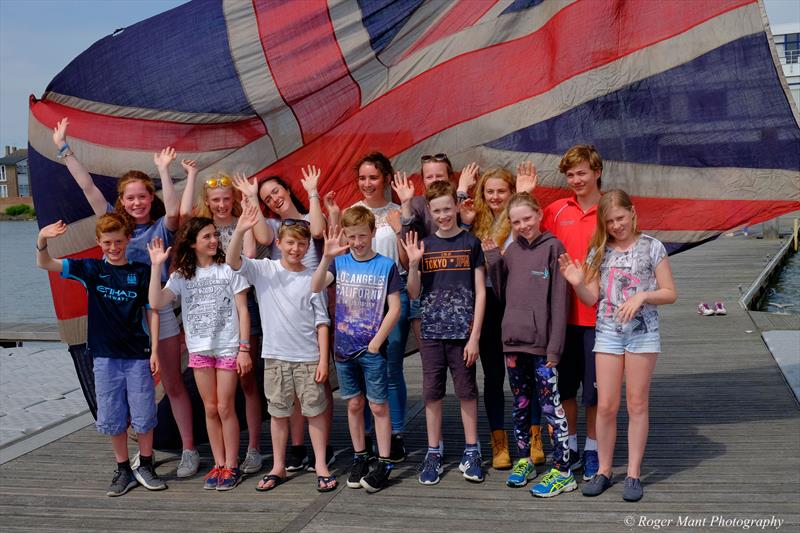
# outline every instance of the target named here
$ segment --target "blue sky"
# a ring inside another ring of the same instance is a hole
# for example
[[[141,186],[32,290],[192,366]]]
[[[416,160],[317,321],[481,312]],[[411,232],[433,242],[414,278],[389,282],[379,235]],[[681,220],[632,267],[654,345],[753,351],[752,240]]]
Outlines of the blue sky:
[[[115,29],[124,27],[182,4],[186,0],[0,0],[0,148],[6,145],[27,146],[27,128],[28,98],[30,94],[41,95],[50,80],[76,56],[97,40],[112,33]],[[800,2],[796,0],[765,0],[771,24],[800,23]]]

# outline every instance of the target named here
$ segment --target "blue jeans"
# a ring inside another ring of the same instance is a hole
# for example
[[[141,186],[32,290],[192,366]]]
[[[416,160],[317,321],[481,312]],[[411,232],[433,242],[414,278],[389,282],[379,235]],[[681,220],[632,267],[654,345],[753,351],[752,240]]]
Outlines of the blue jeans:
[[[404,287],[400,292],[401,308],[400,318],[395,326],[391,331],[387,339],[387,362],[388,384],[388,396],[393,433],[399,433],[404,430],[406,418],[407,400],[407,389],[403,371],[403,364],[410,326],[409,316],[410,302],[407,291]]]
[[[360,356],[344,362],[336,362],[336,368],[340,387],[339,391],[342,400],[348,400],[361,394],[365,395],[368,401],[377,404],[386,403],[388,397],[387,384],[386,359],[380,354],[366,352]]]

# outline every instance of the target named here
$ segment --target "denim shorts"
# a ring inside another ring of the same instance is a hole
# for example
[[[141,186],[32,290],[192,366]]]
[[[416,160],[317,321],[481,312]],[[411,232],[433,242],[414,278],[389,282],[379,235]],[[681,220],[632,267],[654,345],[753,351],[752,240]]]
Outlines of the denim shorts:
[[[657,332],[640,334],[620,333],[609,332],[597,330],[596,335],[595,342],[593,351],[597,353],[605,353],[622,355],[626,352],[631,353],[661,353],[660,334]]]
[[[102,434],[117,435],[126,431],[129,419],[131,427],[138,433],[146,433],[157,425],[157,408],[155,400],[155,386],[150,370],[150,359],[126,359],[97,357],[93,359],[97,407],[96,429]]]
[[[387,361],[384,355],[366,352],[352,360],[336,362],[336,369],[339,382],[339,390],[341,398],[345,400],[364,394],[369,402],[380,404],[386,403],[388,399],[388,384]]]

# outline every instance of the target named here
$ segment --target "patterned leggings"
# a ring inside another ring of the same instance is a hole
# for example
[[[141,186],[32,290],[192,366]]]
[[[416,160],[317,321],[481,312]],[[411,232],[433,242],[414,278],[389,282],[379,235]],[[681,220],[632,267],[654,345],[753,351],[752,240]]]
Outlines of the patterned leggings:
[[[565,472],[569,467],[568,426],[558,390],[558,373],[556,368],[546,368],[546,357],[519,353],[506,353],[505,357],[510,387],[514,397],[514,404],[512,415],[517,446],[522,457],[526,457],[530,454],[531,438],[531,402],[535,390],[538,395],[538,402],[549,426],[553,429],[553,467]]]

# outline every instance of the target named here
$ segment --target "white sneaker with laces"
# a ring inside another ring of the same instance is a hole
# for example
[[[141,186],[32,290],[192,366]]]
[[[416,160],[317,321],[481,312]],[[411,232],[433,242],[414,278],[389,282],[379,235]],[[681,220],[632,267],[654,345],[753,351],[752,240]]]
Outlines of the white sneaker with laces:
[[[704,302],[700,302],[698,305],[697,310],[697,314],[704,316],[713,316],[716,312],[708,306],[709,305]]]
[[[263,458],[258,449],[253,448],[249,448],[245,458],[240,465],[240,470],[246,474],[252,474],[261,470],[263,461]]]
[[[721,300],[716,302],[715,303],[714,311],[715,315],[723,316],[727,314],[727,311],[725,307],[723,302]]]
[[[193,476],[196,474],[199,468],[200,459],[199,452],[195,450],[184,449],[182,453],[181,459],[177,469],[177,478],[185,478]]]

